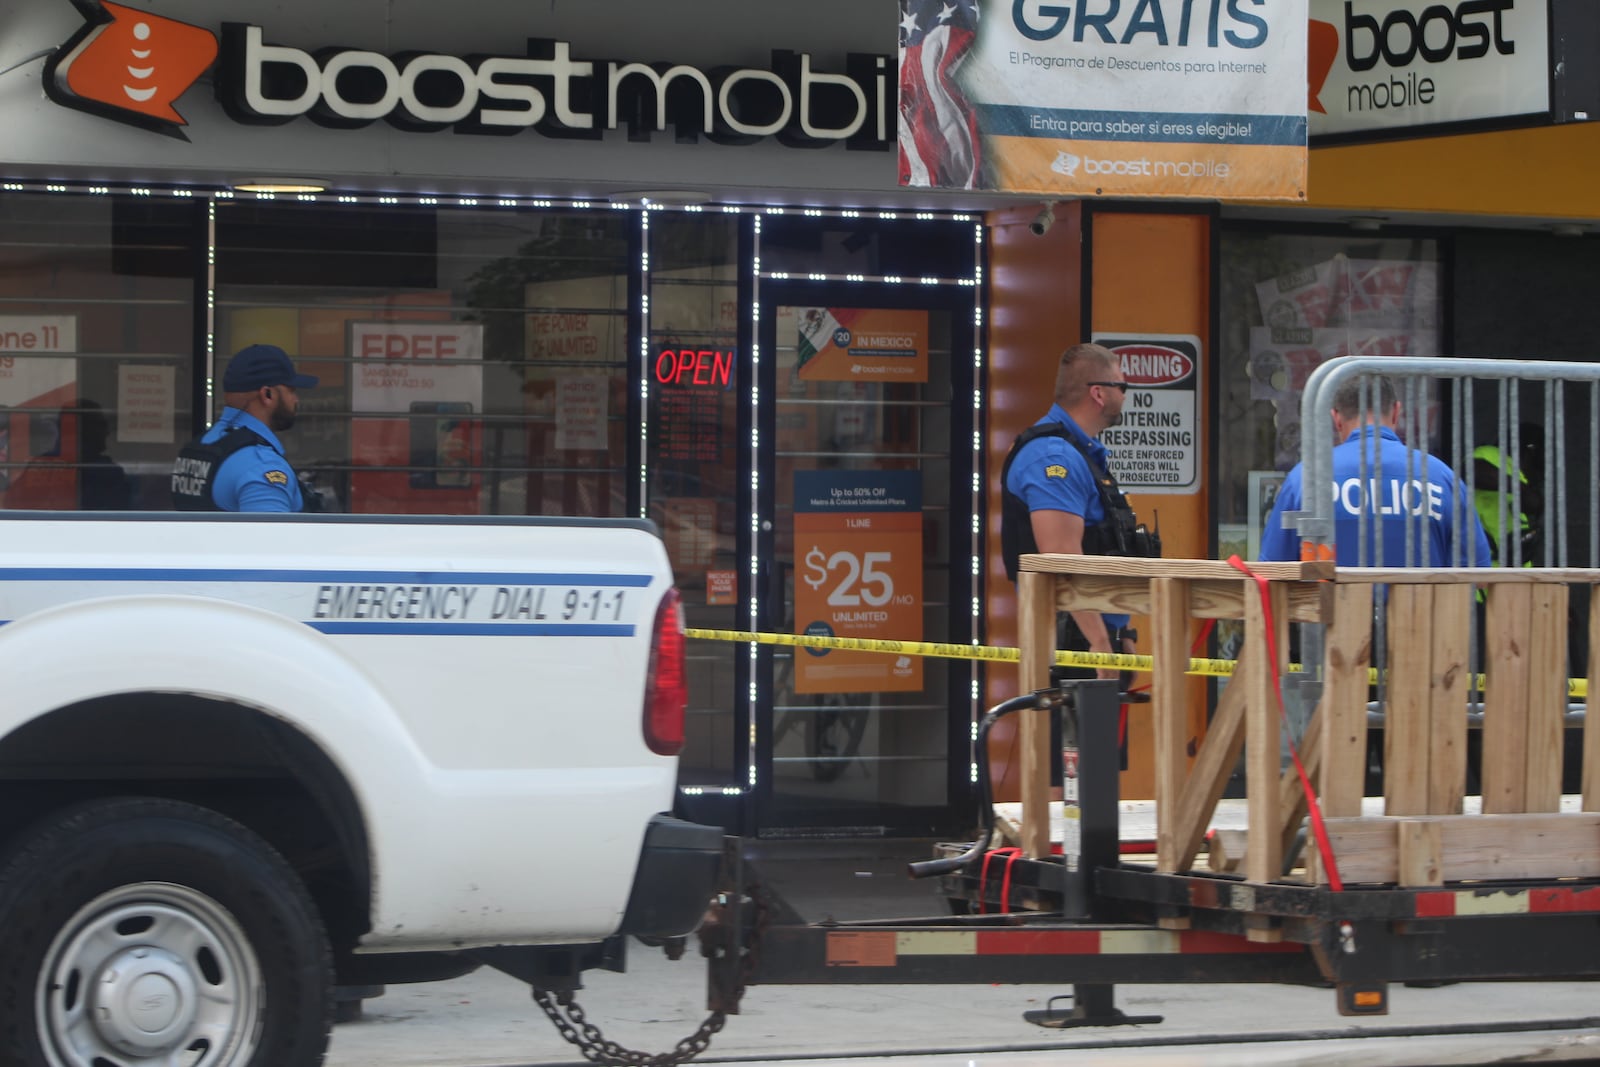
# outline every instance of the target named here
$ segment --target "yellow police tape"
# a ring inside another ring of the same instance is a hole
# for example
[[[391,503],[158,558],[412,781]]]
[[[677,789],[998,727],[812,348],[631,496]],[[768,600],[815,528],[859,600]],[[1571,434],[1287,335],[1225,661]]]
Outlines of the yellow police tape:
[[[943,658],[1016,663],[1020,658],[1020,649],[1006,647],[821,636],[694,628],[686,628],[686,636],[699,639],[798,647],[849,650]],[[1057,650],[1054,662],[1059,666],[1151,672],[1154,658],[1146,655],[1065,651]],[[1224,659],[1189,658],[1186,674],[1209,677],[1230,677],[1234,672],[1238,661]],[[1587,697],[1586,678],[1567,679],[1568,697]],[[1481,690],[1485,683],[1485,675],[1477,674],[1473,686]],[[1378,672],[1372,668],[1368,676],[1375,684]],[[1301,665],[1291,664],[1291,670],[1299,670]]]

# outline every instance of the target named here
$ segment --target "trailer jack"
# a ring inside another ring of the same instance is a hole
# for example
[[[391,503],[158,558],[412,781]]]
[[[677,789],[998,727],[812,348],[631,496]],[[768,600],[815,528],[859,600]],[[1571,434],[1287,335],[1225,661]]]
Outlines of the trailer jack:
[[[1023,1012],[1023,1020],[1038,1026],[1053,1029],[1065,1029],[1090,1026],[1102,1027],[1130,1025],[1157,1024],[1164,1021],[1164,1015],[1129,1016],[1114,1006],[1114,985],[1074,984],[1073,993],[1052,997],[1044,1009]],[[1070,999],[1074,1004],[1070,1009],[1056,1008],[1056,1002]]]

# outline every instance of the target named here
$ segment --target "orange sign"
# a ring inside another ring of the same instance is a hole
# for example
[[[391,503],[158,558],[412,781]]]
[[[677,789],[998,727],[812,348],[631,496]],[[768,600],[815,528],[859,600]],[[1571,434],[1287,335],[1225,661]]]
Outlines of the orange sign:
[[[798,325],[797,377],[808,381],[852,381],[927,382],[929,374],[929,313],[923,310],[804,307],[794,309]]]
[[[922,527],[920,474],[910,471],[798,471],[795,474],[795,615],[798,631],[806,635],[919,642],[922,637]],[[796,651],[796,693],[850,693],[921,690],[922,658],[906,654],[806,647]]]
[[[706,604],[711,606],[730,605],[736,603],[737,572],[733,570],[707,570],[706,575]]]
[[[46,91],[61,104],[138,125],[168,131],[187,123],[173,105],[218,58],[218,41],[210,31],[179,21],[107,1],[101,5],[105,17],[88,24],[51,57],[46,78]]]

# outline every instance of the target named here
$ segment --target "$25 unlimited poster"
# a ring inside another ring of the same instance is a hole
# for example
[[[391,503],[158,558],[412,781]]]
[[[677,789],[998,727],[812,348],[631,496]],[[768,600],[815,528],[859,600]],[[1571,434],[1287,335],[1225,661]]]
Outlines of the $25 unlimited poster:
[[[825,471],[794,472],[795,616],[798,632],[809,635],[908,641],[922,640],[922,544],[921,475],[914,471]],[[841,649],[801,648],[796,650],[795,691],[801,694],[918,691],[923,687],[921,656]]]

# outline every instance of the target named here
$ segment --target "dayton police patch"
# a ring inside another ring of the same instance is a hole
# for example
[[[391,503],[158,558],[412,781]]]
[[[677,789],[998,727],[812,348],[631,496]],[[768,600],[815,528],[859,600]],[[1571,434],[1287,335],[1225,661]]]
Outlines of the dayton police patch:
[[[285,472],[276,470],[269,470],[264,473],[264,477],[266,481],[272,484],[282,486],[288,484],[288,477]]]
[[[1053,464],[1045,467],[1045,476],[1048,478],[1058,478],[1065,479],[1067,476],[1067,472],[1064,466],[1057,464]]]

